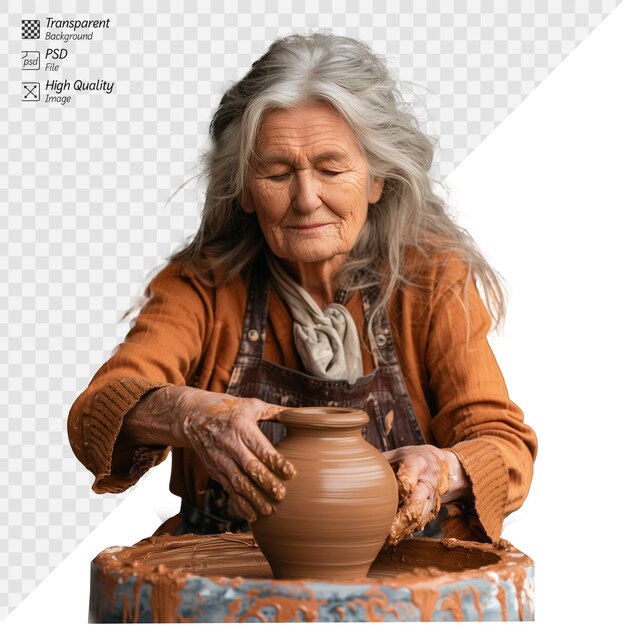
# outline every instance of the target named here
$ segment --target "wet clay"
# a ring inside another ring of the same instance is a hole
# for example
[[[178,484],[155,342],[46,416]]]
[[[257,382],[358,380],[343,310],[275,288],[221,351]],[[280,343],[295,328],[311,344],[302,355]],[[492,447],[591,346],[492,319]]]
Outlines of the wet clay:
[[[534,613],[534,569],[532,560],[504,541],[494,545],[453,540],[409,539],[380,552],[365,578],[354,581],[334,581],[330,583],[307,579],[273,580],[268,563],[250,533],[227,534],[206,536],[188,535],[177,537],[167,535],[148,538],[131,547],[113,547],[102,552],[92,563],[90,622],[134,622],[143,621],[163,622],[322,621],[436,621],[531,620]]]
[[[296,475],[288,482],[285,498],[279,502],[271,515],[261,517],[250,525],[254,537],[270,564],[275,578],[313,578],[323,580],[362,578],[366,575],[372,562],[382,547],[391,527],[398,505],[397,485],[394,472],[382,454],[364,439],[362,429],[370,419],[364,411],[338,407],[312,407],[283,410],[277,420],[286,426],[286,436],[276,446],[276,450],[296,467]]]
[[[259,515],[271,513],[274,505],[284,497],[285,491],[284,481],[292,477],[295,470],[269,443],[257,425],[258,421],[273,419],[282,408],[250,398],[239,398],[186,386],[165,386],[150,393],[135,406],[124,420],[124,437],[131,441],[153,444],[167,443],[176,447],[193,449],[205,467],[211,468],[211,476],[229,492],[231,505],[238,516],[251,520]]]

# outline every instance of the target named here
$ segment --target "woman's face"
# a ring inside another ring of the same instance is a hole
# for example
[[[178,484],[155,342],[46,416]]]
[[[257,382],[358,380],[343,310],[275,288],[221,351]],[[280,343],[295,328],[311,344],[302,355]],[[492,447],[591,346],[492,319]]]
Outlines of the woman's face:
[[[265,118],[260,129],[256,147],[256,157],[248,173],[246,194],[240,201],[245,211],[256,213],[262,230],[271,250],[276,256],[294,262],[321,262],[348,253],[354,245],[366,221],[368,205],[376,203],[381,197],[384,180],[369,180],[367,165],[352,131],[335,110],[327,104],[319,103],[269,113]]]

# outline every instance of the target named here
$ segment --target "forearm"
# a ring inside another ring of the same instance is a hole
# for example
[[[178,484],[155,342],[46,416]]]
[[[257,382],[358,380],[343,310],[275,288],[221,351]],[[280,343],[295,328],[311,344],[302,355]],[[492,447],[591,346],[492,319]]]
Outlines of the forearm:
[[[135,461],[137,450],[155,447],[177,447],[182,448],[190,446],[184,435],[183,422],[185,415],[191,410],[190,397],[200,393],[212,400],[211,396],[215,397],[214,406],[224,407],[222,399],[225,395],[177,385],[169,385],[148,391],[124,416],[121,428],[113,449],[111,468],[112,474],[125,474]]]
[[[178,429],[176,423],[178,416],[180,399],[184,394],[184,387],[171,385],[153,390],[147,393],[124,417],[118,440],[131,448],[139,446],[165,446],[182,447]]]
[[[149,392],[125,415],[119,437],[131,446],[152,446],[191,447],[184,431],[184,420],[198,410],[197,398],[202,397],[202,412],[206,415],[221,413],[230,410],[236,403],[236,398],[227,394],[219,393],[183,386],[170,385]]]

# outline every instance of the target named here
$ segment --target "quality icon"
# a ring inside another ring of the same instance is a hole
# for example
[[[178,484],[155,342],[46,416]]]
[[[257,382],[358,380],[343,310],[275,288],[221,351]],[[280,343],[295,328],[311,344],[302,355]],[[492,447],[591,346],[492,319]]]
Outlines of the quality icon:
[[[40,101],[40,82],[22,82],[22,101]]]

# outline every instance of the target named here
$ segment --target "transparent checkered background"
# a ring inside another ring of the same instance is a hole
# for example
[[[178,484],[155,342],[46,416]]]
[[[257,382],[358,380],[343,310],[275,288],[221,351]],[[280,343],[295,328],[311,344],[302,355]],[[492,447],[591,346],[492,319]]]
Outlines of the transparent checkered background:
[[[0,48],[5,62],[0,69],[0,236],[3,253],[0,258],[0,388],[0,615],[1,619],[117,505],[124,496],[96,495],[90,491],[92,476],[74,459],[65,434],[69,406],[128,331],[127,324],[117,322],[143,289],[148,274],[197,227],[201,187],[193,180],[200,151],[206,147],[207,124],[225,86],[240,77],[276,36],[322,28],[364,40],[387,57],[397,77],[412,84],[407,91],[428,134],[440,137],[435,173],[443,178],[620,3],[616,1],[514,2],[467,2],[468,13],[455,13],[453,2],[387,0],[385,13],[374,13],[374,2],[340,1],[179,1],[173,13],[170,1],[143,2],[146,13],[130,13],[130,1],[90,1],[91,14],[77,12],[78,1],[9,0],[9,10],[0,14]],[[93,41],[68,42],[69,55],[57,73],[21,71],[21,50],[42,50],[63,45],[59,42],[21,40],[21,19],[64,19],[111,18],[111,29],[95,31]],[[20,102],[21,81],[52,79],[115,80],[114,94],[76,93],[68,105]]]

